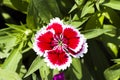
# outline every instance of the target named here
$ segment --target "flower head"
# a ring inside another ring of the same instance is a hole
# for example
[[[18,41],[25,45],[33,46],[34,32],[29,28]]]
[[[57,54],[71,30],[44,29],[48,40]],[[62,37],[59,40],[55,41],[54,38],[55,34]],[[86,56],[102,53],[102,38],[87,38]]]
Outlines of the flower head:
[[[86,40],[82,34],[80,34],[80,32],[76,29],[69,25],[62,24],[64,23],[58,18],[53,18],[52,20],[51,18],[49,25],[48,23],[47,27],[43,27],[40,31],[39,30],[35,36],[35,40],[33,44],[33,48],[38,55],[45,57],[45,62],[47,62],[47,64],[51,69],[55,69],[57,68],[59,70],[63,70],[70,66],[71,62],[72,64],[72,60],[71,56],[73,56],[75,58],[83,57],[83,54],[86,53],[87,53],[87,46],[88,48],[86,41]]]

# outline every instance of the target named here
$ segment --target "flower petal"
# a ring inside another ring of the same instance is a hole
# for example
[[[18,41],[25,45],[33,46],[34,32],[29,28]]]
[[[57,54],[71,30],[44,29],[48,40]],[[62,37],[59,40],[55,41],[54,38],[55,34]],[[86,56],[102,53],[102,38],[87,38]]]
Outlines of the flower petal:
[[[46,49],[47,50],[51,50],[52,48],[50,43],[41,42],[37,42],[37,45],[42,52],[44,53]]]
[[[73,57],[78,58],[83,57],[86,52],[87,54],[88,48],[87,50],[88,46],[86,42],[84,42],[81,48],[78,52],[76,52],[73,50],[69,48],[68,49],[68,50]]]
[[[47,31],[46,33],[40,35],[37,39],[38,41],[43,42],[50,43],[52,41],[53,37],[53,33],[51,31]]]
[[[87,50],[88,46],[87,43],[85,43],[82,45],[82,49],[81,47],[80,51],[77,52],[76,57],[78,58],[80,57],[78,56],[83,57],[83,54],[87,53],[88,49]]]
[[[65,25],[67,26],[63,26],[65,27],[63,33],[64,37],[68,38],[69,39],[74,37],[78,37],[79,33],[80,32],[72,27],[73,26]]]
[[[47,65],[50,66],[51,69],[53,69],[57,68],[59,70],[63,70],[70,66],[71,61],[72,63],[71,57],[62,50],[62,51],[55,49],[57,50],[53,50],[46,52],[45,57],[46,55],[45,60],[46,63],[47,61]]]
[[[49,25],[47,26],[47,30],[52,29],[54,30],[56,34],[61,34],[63,30],[62,25],[63,27],[63,25],[62,21],[58,18],[55,18],[51,20]]]
[[[74,48],[78,47],[78,45],[80,41],[78,37],[74,37],[76,38],[72,38],[68,40],[68,47],[73,48],[71,49],[76,49]]]
[[[38,31],[36,35],[34,36],[36,36],[35,39],[34,43],[33,44],[33,48],[35,51],[35,53],[36,51],[38,55],[42,56],[44,54],[45,50],[51,50],[52,49],[51,42],[53,38],[54,32],[53,30],[47,30],[46,32],[45,28],[43,31],[43,27],[40,31]]]
[[[81,48],[84,41],[86,41],[86,40],[82,34],[80,34],[80,33],[76,28],[75,30],[72,26],[66,25],[64,29],[63,34],[66,39],[68,39],[68,47],[75,52],[78,52]]]
[[[69,41],[69,48],[70,48],[76,52],[77,52],[81,49],[83,44],[85,43],[83,42],[87,42],[86,41],[85,37],[81,34],[79,34],[79,37],[71,38]]]

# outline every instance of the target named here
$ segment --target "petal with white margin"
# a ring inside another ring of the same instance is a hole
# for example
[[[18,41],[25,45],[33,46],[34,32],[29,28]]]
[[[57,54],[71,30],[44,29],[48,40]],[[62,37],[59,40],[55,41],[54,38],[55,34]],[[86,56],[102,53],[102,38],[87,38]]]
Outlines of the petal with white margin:
[[[63,51],[55,50],[49,50],[51,51],[47,51],[45,54],[46,58],[45,56],[45,62],[47,62],[47,65],[52,69],[56,69],[57,68],[59,70],[64,70],[68,67],[69,67],[72,61],[71,57],[62,50]]]
[[[35,52],[37,52],[38,55],[42,56],[45,52],[45,50],[51,50],[52,49],[51,44],[52,38],[53,40],[54,31],[52,30],[46,30],[42,28],[40,31],[39,30],[35,36],[35,39],[33,40],[35,40],[33,44],[33,48]]]

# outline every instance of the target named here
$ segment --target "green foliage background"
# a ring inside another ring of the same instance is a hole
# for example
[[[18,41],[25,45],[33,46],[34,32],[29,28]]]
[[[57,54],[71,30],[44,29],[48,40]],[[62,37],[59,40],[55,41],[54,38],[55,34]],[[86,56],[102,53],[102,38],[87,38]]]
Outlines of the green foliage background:
[[[52,80],[53,75],[57,74],[58,72],[57,70],[53,70],[49,69],[44,62],[43,59],[36,55],[36,54],[32,49],[32,44],[34,36],[37,30],[48,24],[50,19],[55,17],[59,17],[64,20],[65,23],[68,24],[72,25],[76,28],[80,30],[81,33],[85,35],[85,37],[89,40],[87,40],[89,48],[88,47],[88,52],[83,58],[79,59],[73,59],[73,61],[71,65],[71,67],[64,71],[66,80],[119,80],[120,78],[120,0],[1,0],[0,3],[0,58],[0,80]]]

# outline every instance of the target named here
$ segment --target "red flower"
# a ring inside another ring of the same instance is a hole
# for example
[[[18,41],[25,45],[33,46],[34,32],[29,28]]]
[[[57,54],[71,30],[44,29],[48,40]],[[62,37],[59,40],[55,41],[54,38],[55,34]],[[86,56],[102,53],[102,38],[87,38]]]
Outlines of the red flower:
[[[55,19],[50,20],[50,22],[48,26],[43,28],[39,31],[37,33],[35,36],[35,40],[33,44],[33,48],[38,55],[43,56],[45,57],[45,61],[49,67],[53,69],[57,68],[59,70],[63,70],[70,66],[70,65],[72,61],[71,56],[75,57],[76,58],[83,57],[83,54],[86,53],[87,53],[87,46],[88,48],[86,41],[86,40],[82,34],[80,34],[78,30],[69,25],[64,25],[62,21],[58,18],[53,18]]]

